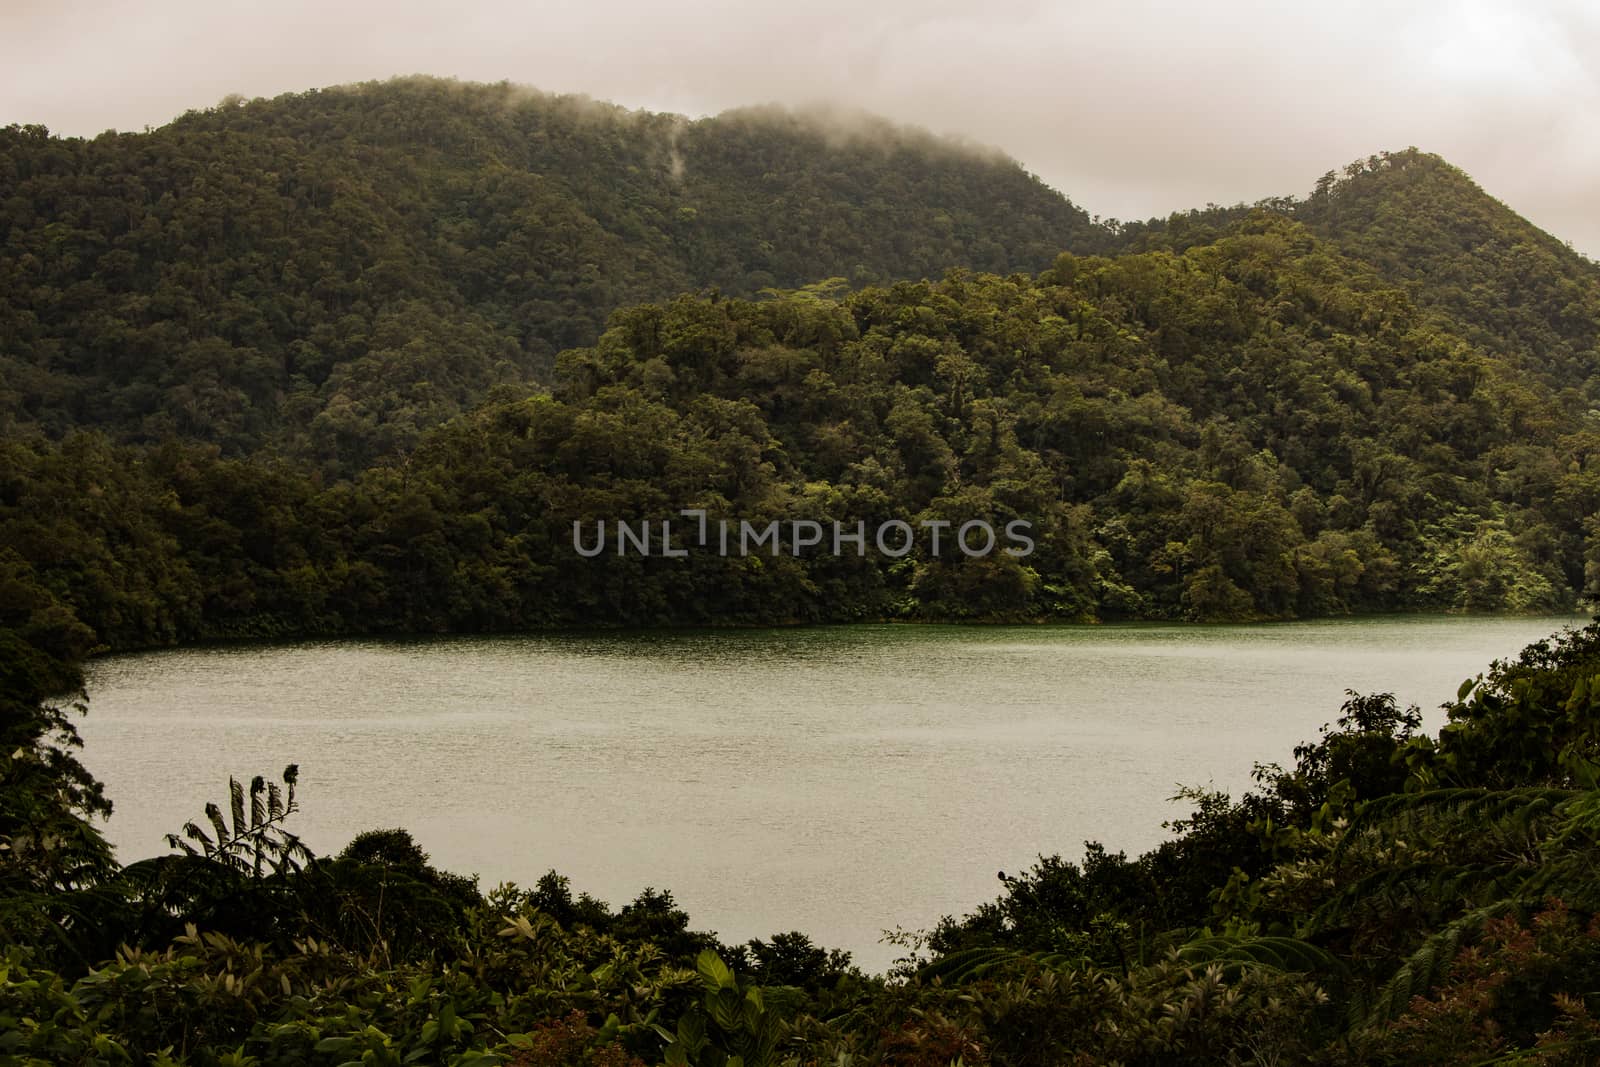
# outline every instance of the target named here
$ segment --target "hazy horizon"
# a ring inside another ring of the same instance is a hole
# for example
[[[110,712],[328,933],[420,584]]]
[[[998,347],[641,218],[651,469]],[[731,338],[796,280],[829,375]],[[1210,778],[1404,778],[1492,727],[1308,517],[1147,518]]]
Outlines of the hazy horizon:
[[[1545,0],[1509,10],[1482,2],[1358,0],[1339,9],[1287,10],[1260,0],[1232,0],[1199,8],[1141,0],[1115,8],[1007,0],[978,11],[952,3],[816,4],[800,10],[749,9],[722,1],[668,9],[622,0],[600,0],[580,8],[488,2],[459,6],[285,2],[264,13],[246,4],[173,1],[151,12],[84,0],[21,0],[0,13],[0,123],[40,123],[68,137],[157,126],[235,93],[252,98],[417,73],[586,95],[630,107],[703,116],[746,105],[841,105],[1000,149],[1094,215],[1131,220],[1310,191],[1319,175],[1375,153],[1415,146],[1459,165],[1491,195],[1589,256],[1600,252],[1600,13],[1568,0]]]

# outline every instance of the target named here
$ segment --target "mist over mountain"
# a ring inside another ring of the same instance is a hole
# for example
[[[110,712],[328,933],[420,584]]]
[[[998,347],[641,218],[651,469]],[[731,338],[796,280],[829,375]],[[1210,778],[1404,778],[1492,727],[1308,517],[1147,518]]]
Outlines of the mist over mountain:
[[[195,111],[152,132],[61,140],[31,126],[0,131],[0,330],[5,338],[0,425],[37,425],[54,434],[92,424],[130,441],[195,436],[243,452],[265,441],[353,465],[409,447],[418,430],[470,405],[495,383],[546,380],[558,350],[592,342],[616,307],[710,286],[739,296],[841,276],[851,284],[939,275],[952,264],[993,271],[1042,270],[1062,247],[1093,245],[1101,236],[1084,213],[1004,157],[867,117],[750,109],[696,122],[515,88],[410,78]]]

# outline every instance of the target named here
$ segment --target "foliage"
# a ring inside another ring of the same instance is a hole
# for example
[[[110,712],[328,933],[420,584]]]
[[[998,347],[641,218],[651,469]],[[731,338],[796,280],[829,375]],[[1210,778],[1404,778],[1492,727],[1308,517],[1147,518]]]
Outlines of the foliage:
[[[531,892],[503,886],[484,896],[472,881],[437,871],[404,830],[369,831],[333,858],[311,857],[292,837],[294,767],[276,795],[263,780],[229,783],[227,808],[208,804],[207,823],[170,838],[176,853],[31,888],[12,904],[0,980],[0,1063],[367,1063],[693,1065],[1295,1062],[1337,1064],[1587,1062],[1597,1044],[1593,996],[1599,950],[1600,794],[1593,783],[1588,695],[1600,665],[1600,623],[1541,643],[1462,686],[1446,732],[1432,739],[1388,697],[1351,695],[1338,722],[1297,752],[1293,768],[1258,767],[1259,788],[1236,801],[1200,791],[1172,841],[1135,860],[1090,845],[1081,864],[1046,856],[1021,876],[1002,875],[1006,893],[962,919],[945,919],[927,940],[926,964],[889,979],[865,976],[797,932],[732,947],[694,929],[668,893],[648,889],[619,910],[580,893],[552,871]],[[1480,742],[1510,733],[1529,739],[1519,748]],[[35,929],[16,921],[26,913],[50,923]]]
[[[411,450],[420,431],[472,405],[497,384],[546,377],[559,350],[593,342],[613,309],[708,286],[747,296],[840,275],[857,284],[934,274],[955,263],[989,270],[1038,269],[1092,227],[1086,215],[1009,160],[869,118],[747,110],[695,121],[500,85],[409,78],[219,105],[147,132],[58,139],[35,125],[0,129],[0,427],[40,426],[52,434],[94,425],[128,441],[199,438],[242,454],[269,445],[346,472]]]
[[[290,764],[282,774],[285,790],[257,775],[252,781],[249,792],[249,813],[247,821],[244,787],[236,780],[229,778],[231,826],[215,803],[206,804],[205,814],[215,832],[213,839],[194,821],[186,824],[181,835],[167,834],[167,844],[191,857],[201,857],[260,880],[267,873],[281,875],[297,870],[300,862],[311,858],[311,853],[296,836],[282,829],[284,821],[297,810],[294,792],[299,768]],[[356,848],[365,842],[357,840],[351,847]],[[198,850],[190,841],[200,844]]]
[[[1567,606],[1600,576],[1599,274],[1432,156],[1385,154],[1325,178],[1309,198],[1100,226],[1011,163],[868,120],[747,111],[694,122],[516,90],[415,79],[222,106],[142,134],[62,141],[33,126],[0,130],[0,1012],[0,1064],[72,1064],[836,1065],[1585,1063],[1599,1050],[1600,623],[1541,642],[1462,685],[1436,737],[1387,694],[1350,694],[1338,720],[1239,798],[1191,788],[1164,844],[1133,859],[1090,842],[1078,861],[1047,855],[965,916],[944,918],[891,977],[869,977],[798,931],[726,946],[654,887],[615,910],[551,872],[529,891],[440,872],[403,829],[370,830],[333,857],[311,856],[291,830],[296,772],[228,784],[227,800],[168,838],[174,853],[118,865],[93,823],[111,804],[75,756],[83,657],[93,652],[225,637],[863,619],[1257,619],[1389,610],[1548,611]],[[689,507],[717,522],[1030,521],[1037,550],[1026,558],[806,553],[578,556],[574,524],[678,518]]]
[[[864,289],[836,302],[805,294],[755,302],[696,297],[619,312],[597,346],[563,353],[555,394],[504,394],[425,433],[403,463],[332,481],[280,458],[231,459],[191,442],[136,449],[88,436],[0,445],[0,538],[16,551],[19,579],[53,597],[105,643],[122,648],[204,638],[362,632],[477,631],[556,625],[787,623],[879,618],[1032,619],[1146,618],[1251,619],[1399,610],[1556,610],[1573,602],[1591,568],[1588,531],[1600,437],[1583,429],[1586,410],[1449,335],[1398,293],[1337,272],[1303,228],[1271,221],[1182,254],[1064,261],[1037,280],[954,274],[944,281]],[[934,553],[925,536],[906,559],[821,551],[740,558],[693,546],[687,557],[576,553],[574,528],[674,519],[681,548],[685,508],[704,508],[710,522],[861,524],[1026,520],[1037,548],[1025,558]]]

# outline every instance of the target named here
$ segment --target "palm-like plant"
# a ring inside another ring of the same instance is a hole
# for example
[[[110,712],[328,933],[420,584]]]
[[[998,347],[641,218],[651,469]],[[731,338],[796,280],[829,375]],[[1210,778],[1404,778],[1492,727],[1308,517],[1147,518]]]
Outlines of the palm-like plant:
[[[229,777],[231,825],[215,802],[208,803],[204,811],[216,836],[209,834],[196,822],[187,823],[180,834],[166,834],[167,845],[194,857],[202,857],[259,880],[267,874],[295,873],[314,857],[298,836],[284,829],[283,824],[296,811],[295,790],[298,774],[298,765],[290,764],[282,773],[283,789],[258,775],[250,782],[248,820],[246,816],[246,791],[238,780]]]

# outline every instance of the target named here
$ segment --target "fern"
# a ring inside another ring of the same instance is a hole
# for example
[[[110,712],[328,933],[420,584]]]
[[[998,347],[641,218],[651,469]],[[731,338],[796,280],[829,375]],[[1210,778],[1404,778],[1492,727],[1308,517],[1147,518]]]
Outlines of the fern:
[[[1521,813],[1524,819],[1551,811],[1556,805],[1582,795],[1571,790],[1538,788],[1505,790],[1451,788],[1376,797],[1359,805],[1350,825],[1330,854],[1330,861],[1337,864],[1360,832],[1381,824],[1387,837],[1400,828],[1421,825],[1425,816],[1445,817],[1478,823],[1497,822],[1512,813]]]
[[[1054,952],[1032,952],[1003,947],[986,946],[952,952],[926,965],[920,970],[919,975],[926,980],[938,979],[949,984],[958,984],[981,978],[995,971],[1012,967],[1026,967],[1054,971],[1095,970],[1093,961],[1084,956]]]
[[[229,778],[230,827],[217,803],[208,803],[203,811],[215,833],[214,839],[196,821],[185,824],[181,834],[166,834],[166,844],[190,856],[218,862],[259,879],[270,869],[274,875],[297,871],[314,857],[297,836],[283,829],[282,823],[299,809],[294,799],[299,767],[292,764],[285,768],[282,777],[286,793],[258,776],[252,779],[249,790],[249,819],[246,818],[245,789],[236,779]]]
[[[1425,994],[1439,983],[1454,962],[1464,940],[1489,920],[1516,909],[1515,902],[1504,900],[1470,911],[1428,937],[1405,961],[1379,990],[1363,1018],[1352,1021],[1368,1026],[1378,1026],[1403,1014],[1414,998]]]
[[[1241,938],[1214,936],[1189,941],[1178,949],[1178,959],[1187,962],[1264,966],[1285,973],[1303,973],[1346,977],[1349,973],[1344,963],[1326,950],[1307,941],[1288,937],[1274,936]]]

